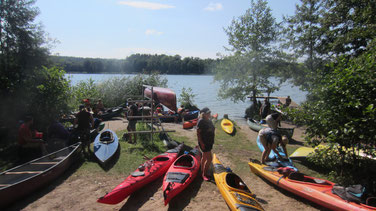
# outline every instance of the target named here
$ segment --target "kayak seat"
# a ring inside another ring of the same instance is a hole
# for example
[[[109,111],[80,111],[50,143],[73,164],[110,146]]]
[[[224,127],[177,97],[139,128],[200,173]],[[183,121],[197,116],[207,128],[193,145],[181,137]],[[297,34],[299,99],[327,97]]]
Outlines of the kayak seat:
[[[184,183],[189,177],[190,175],[188,173],[174,172],[168,172],[166,178],[166,182],[167,182]]]
[[[305,182],[305,178],[304,174],[303,174],[299,172],[293,172],[289,174],[288,178],[292,180],[303,181]]]
[[[184,156],[180,158],[175,162],[175,167],[190,168],[194,166],[194,161],[192,157],[190,156]]]

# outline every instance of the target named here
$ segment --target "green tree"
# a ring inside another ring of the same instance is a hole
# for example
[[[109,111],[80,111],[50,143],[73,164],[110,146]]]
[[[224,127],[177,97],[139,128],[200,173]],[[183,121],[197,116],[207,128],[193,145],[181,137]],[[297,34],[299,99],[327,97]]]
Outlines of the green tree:
[[[233,19],[231,24],[225,31],[229,38],[229,43],[230,47],[225,49],[230,51],[231,55],[225,56],[218,63],[215,68],[215,80],[222,84],[218,95],[222,98],[229,98],[235,102],[240,100],[244,100],[247,95],[251,93],[254,97],[259,93],[261,89],[270,93],[277,89],[276,85],[272,83],[269,79],[272,75],[275,66],[278,53],[275,49],[275,45],[278,39],[279,27],[271,13],[271,9],[267,6],[267,2],[263,0],[255,1],[251,0],[251,8],[247,10],[245,14],[237,18]],[[256,104],[256,98],[254,98],[254,104]]]
[[[286,39],[285,46],[290,47],[296,58],[305,58],[303,65],[299,66],[294,73],[293,76],[297,85],[301,85],[304,90],[308,90],[311,87],[318,69],[322,68],[326,57],[322,52],[321,41],[324,32],[323,31],[321,23],[324,11],[325,11],[323,0],[301,0],[301,5],[296,5],[295,16],[284,17],[284,21],[287,25],[284,31]],[[311,78],[308,81],[307,78]]]
[[[183,87],[180,95],[179,100],[178,98],[179,103],[185,107],[185,109],[194,110],[198,110],[197,106],[194,103],[194,97],[197,96],[193,93],[191,88],[187,88]]]
[[[329,143],[332,145],[338,145],[338,151],[337,160],[339,165],[337,169],[333,169],[334,173],[338,171],[339,176],[348,176],[348,174],[344,175],[346,171],[350,172],[352,181],[356,181],[356,176],[361,176],[361,178],[367,178],[370,186],[376,189],[376,185],[373,176],[375,172],[370,173],[368,169],[374,169],[366,166],[371,164],[369,160],[356,156],[360,150],[372,156],[376,156],[375,150],[376,146],[376,130],[374,126],[376,123],[376,108],[375,104],[376,92],[376,39],[368,46],[368,50],[358,57],[349,60],[347,56],[341,56],[329,66],[330,71],[325,74],[320,74],[321,85],[316,87],[312,92],[313,100],[303,105],[303,109],[299,115],[299,119],[307,125],[306,134],[307,141],[317,144],[321,142]],[[364,175],[373,175],[371,178]]]
[[[33,6],[36,0],[0,0],[0,76],[0,90],[2,95],[8,95],[16,90],[20,86],[24,78],[35,73],[33,68],[45,64],[48,53],[48,49],[42,45],[45,45],[44,33],[40,25],[33,23],[39,12],[37,8]]]

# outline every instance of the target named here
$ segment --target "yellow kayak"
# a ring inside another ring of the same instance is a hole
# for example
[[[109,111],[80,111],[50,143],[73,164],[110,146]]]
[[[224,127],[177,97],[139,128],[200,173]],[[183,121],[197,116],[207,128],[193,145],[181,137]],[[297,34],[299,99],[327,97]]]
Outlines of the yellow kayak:
[[[233,121],[231,121],[228,119],[224,118],[223,120],[222,118],[221,125],[222,128],[226,133],[231,134],[234,132],[234,126],[232,122]]]
[[[215,154],[213,154],[213,161],[212,161],[214,168],[214,178],[217,186],[228,206],[232,210],[257,210],[259,211],[264,210],[258,202],[256,201],[255,196],[249,189],[241,179],[240,177],[233,173],[226,170],[226,169],[217,158]]]
[[[308,147],[300,147],[294,151],[289,157],[292,159],[304,159],[310,154],[314,152],[314,148]]]

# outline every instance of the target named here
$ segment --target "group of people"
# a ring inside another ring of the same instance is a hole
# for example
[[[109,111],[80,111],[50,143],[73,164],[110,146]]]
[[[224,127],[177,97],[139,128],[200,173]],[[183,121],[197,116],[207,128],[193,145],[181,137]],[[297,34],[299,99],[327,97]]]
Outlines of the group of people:
[[[20,126],[18,132],[18,144],[22,149],[31,150],[39,150],[43,155],[47,154],[47,140],[58,140],[65,145],[70,143],[71,139],[73,139],[72,134],[73,132],[73,136],[79,136],[82,143],[84,149],[90,150],[90,129],[95,128],[96,123],[97,119],[95,118],[98,112],[103,112],[105,109],[102,100],[99,99],[97,104],[91,106],[89,99],[85,99],[83,104],[79,106],[79,110],[75,117],[73,124],[73,131],[71,134],[60,122],[55,119],[52,119],[48,130],[47,136],[42,137],[42,135],[38,136],[38,134],[42,134],[34,129],[33,126],[34,122],[32,116],[26,116],[23,123]]]

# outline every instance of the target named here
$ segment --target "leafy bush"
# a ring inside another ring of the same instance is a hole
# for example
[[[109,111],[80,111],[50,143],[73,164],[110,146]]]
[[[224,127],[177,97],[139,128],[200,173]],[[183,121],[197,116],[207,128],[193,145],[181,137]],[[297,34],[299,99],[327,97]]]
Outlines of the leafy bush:
[[[192,89],[191,88],[185,89],[187,88],[183,87],[179,98],[178,99],[179,103],[185,107],[186,109],[193,110],[198,110],[197,106],[193,104],[194,100],[193,100],[196,95],[192,93]]]
[[[124,103],[129,96],[141,96],[143,89],[143,85],[166,87],[167,85],[167,79],[161,77],[158,73],[154,73],[149,75],[140,74],[135,76],[113,77],[104,81],[99,83],[95,83],[91,78],[86,81],[81,81],[76,85],[72,87],[72,95],[71,104],[73,109],[77,108],[79,104],[82,104],[82,100],[88,98],[92,100],[92,103],[94,103],[101,98],[106,107],[113,107],[118,106]]]
[[[369,45],[367,52],[356,58],[349,59],[345,57],[340,57],[336,62],[331,64],[328,68],[331,71],[323,71],[319,74],[321,77],[321,84],[317,85],[311,94],[313,100],[304,104],[301,113],[299,112],[293,118],[304,123],[307,127],[306,132],[308,141],[317,143],[322,142],[329,142],[331,145],[338,144],[338,154],[336,158],[338,162],[338,171],[335,173],[338,177],[345,178],[349,181],[355,181],[359,172],[362,172],[361,178],[367,180],[369,184],[374,174],[371,173],[370,163],[359,157],[354,153],[346,153],[349,151],[355,151],[354,147],[369,154],[374,154],[376,146],[376,109],[375,103],[376,95],[376,40]],[[331,168],[331,158],[323,153],[321,162],[329,168]]]

